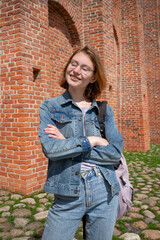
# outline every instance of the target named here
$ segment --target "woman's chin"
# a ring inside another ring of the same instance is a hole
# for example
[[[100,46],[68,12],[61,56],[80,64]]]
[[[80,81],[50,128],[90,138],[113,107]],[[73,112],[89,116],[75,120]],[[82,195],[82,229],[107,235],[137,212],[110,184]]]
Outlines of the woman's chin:
[[[76,80],[73,79],[69,79],[71,80],[67,81],[69,86],[74,86],[72,87],[76,86],[79,86],[80,84],[79,80],[75,79]]]

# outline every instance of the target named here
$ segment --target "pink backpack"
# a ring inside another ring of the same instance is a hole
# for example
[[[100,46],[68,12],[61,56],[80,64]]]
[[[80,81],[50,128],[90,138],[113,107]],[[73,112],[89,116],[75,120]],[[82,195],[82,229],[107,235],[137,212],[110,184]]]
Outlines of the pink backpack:
[[[119,208],[117,218],[117,220],[121,218],[123,216],[128,212],[132,205],[133,191],[133,187],[129,180],[129,174],[127,165],[126,160],[123,154],[122,153],[120,162],[117,168],[115,167],[116,170],[115,170],[118,182],[119,182],[121,190],[119,193]]]
[[[133,191],[133,187],[129,180],[129,173],[127,164],[124,156],[122,153],[121,157],[120,162],[116,167],[115,165],[115,170],[118,182],[119,182],[121,190],[120,189],[119,196],[119,208],[117,218],[117,220],[121,218],[123,216],[128,212],[132,205]],[[100,128],[101,133],[102,137],[105,137],[104,124],[106,112],[106,108],[107,102],[105,101],[97,101],[97,103],[99,107],[99,114],[97,117],[99,122]]]

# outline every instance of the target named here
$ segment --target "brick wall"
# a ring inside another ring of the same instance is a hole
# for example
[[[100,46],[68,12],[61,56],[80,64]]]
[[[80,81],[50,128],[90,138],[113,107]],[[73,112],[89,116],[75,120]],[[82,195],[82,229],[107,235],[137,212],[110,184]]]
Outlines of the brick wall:
[[[8,188],[13,191],[19,191],[23,193],[29,193],[38,190],[44,180],[44,176],[46,171],[46,162],[41,152],[41,148],[37,134],[39,121],[38,120],[38,109],[41,102],[45,99],[50,96],[49,80],[49,64],[48,47],[46,42],[46,38],[48,30],[46,23],[48,20],[48,13],[46,5],[41,0],[38,6],[35,2],[26,1],[2,1],[1,11],[2,19],[2,33],[3,37],[2,42],[2,55],[1,59],[2,65],[1,75],[3,95],[1,109],[2,107],[2,140],[1,144],[2,148],[1,169],[1,187]],[[36,81],[33,77],[33,72],[39,72]]]
[[[122,123],[123,127],[122,130],[122,134],[125,138],[124,145],[126,149],[130,149],[143,151],[144,150],[148,150],[150,146],[150,135],[148,121],[148,106],[147,87],[145,70],[144,53],[144,39],[143,22],[143,18],[140,19],[141,14],[142,10],[140,4],[135,0],[123,1],[122,6],[121,38],[122,54],[122,76],[121,80],[122,84]]]
[[[64,1],[42,0],[1,0],[1,34],[2,38],[1,55],[1,139],[0,186],[15,192],[27,194],[41,190],[46,177],[47,160],[43,155],[38,137],[38,129],[39,123],[38,116],[40,103],[44,100],[62,93],[59,83],[64,66],[69,56],[77,47],[89,44],[99,53],[103,61],[107,77],[107,86],[100,99],[107,99],[114,110],[117,124],[124,138],[124,149],[145,151],[149,149],[150,137],[155,142],[159,141],[158,128],[160,123],[159,116],[159,85],[158,78],[159,68],[158,63],[159,59],[158,50],[158,17],[156,1],[141,1],[126,0],[121,1],[79,0]],[[154,11],[149,15],[150,6]]]
[[[144,33],[145,39],[144,37],[145,45],[145,53],[146,73],[148,93],[149,121],[151,141],[156,143],[160,143],[160,65],[159,67],[160,59],[160,28],[159,30],[160,22],[160,17],[159,19],[160,11],[160,5],[159,1],[144,1],[143,7],[144,11],[143,10],[144,28]]]

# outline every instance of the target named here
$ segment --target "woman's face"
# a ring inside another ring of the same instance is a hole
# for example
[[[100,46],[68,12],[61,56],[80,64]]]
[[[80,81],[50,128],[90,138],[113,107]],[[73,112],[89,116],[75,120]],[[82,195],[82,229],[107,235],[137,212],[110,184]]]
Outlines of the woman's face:
[[[69,90],[80,90],[83,94],[88,84],[91,83],[95,82],[94,67],[94,65],[91,60],[87,54],[83,52],[80,52],[73,56],[73,57],[67,68],[66,73],[66,80],[69,86]]]

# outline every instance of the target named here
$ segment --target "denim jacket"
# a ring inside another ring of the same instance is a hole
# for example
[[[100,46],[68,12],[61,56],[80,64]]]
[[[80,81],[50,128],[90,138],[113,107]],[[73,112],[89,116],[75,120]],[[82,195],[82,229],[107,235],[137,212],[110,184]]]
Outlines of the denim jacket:
[[[111,187],[112,195],[118,193],[120,189],[115,173],[113,165],[119,162],[123,144],[123,139],[116,126],[113,111],[109,105],[107,105],[107,110],[105,122],[105,134],[109,144],[106,146],[99,146],[91,147],[90,143],[87,136],[101,136],[99,125],[97,118],[97,114],[99,110],[96,100],[94,100],[92,105],[85,114],[85,128],[86,136],[83,136],[83,116],[81,110],[71,97],[68,91],[59,96],[45,101],[41,104],[39,117],[40,121],[39,131],[39,135],[44,155],[49,159],[47,179],[45,183],[44,191],[67,196],[74,196],[76,197],[80,195],[81,164],[82,161],[95,164],[99,167],[102,174]],[[49,137],[47,133],[45,133],[44,128],[49,124],[56,126],[66,139],[57,139]]]

